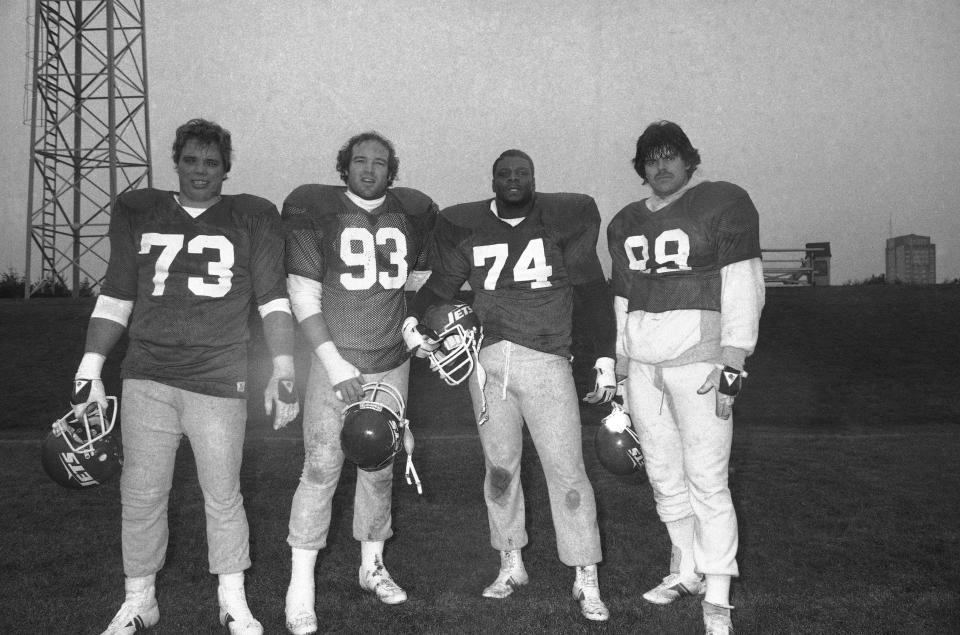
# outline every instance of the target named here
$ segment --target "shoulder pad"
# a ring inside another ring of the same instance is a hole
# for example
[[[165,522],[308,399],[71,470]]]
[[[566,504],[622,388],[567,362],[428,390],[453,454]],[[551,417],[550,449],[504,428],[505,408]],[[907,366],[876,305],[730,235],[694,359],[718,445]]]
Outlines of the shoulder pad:
[[[144,189],[133,190],[125,192],[118,197],[119,201],[128,206],[135,207],[141,207],[171,196],[171,192],[152,188],[146,188]]]
[[[342,186],[337,186],[318,184],[305,184],[294,189],[286,198],[283,203],[283,212],[285,216],[291,213],[308,213],[312,215],[321,215],[334,212],[340,208],[341,204],[340,193],[346,189]]]
[[[595,202],[591,196],[578,193],[541,193],[537,192],[537,204],[542,210],[542,216],[545,222],[562,226],[600,225],[599,211]]]
[[[748,193],[741,187],[732,183],[721,181],[707,181],[691,189],[689,193],[693,194],[711,201],[722,202],[738,198],[748,197]]]
[[[387,190],[388,197],[392,195],[400,204],[406,214],[412,216],[418,216],[429,213],[437,208],[432,199],[422,192],[416,189],[401,187],[395,187]]]
[[[253,213],[265,211],[272,211],[276,214],[276,208],[272,202],[262,197],[250,194],[243,193],[234,195],[225,195],[224,198],[232,199],[236,208],[242,211]]]
[[[485,216],[490,213],[490,199],[466,203],[458,204],[445,208],[440,214],[452,224],[463,227],[476,227]]]

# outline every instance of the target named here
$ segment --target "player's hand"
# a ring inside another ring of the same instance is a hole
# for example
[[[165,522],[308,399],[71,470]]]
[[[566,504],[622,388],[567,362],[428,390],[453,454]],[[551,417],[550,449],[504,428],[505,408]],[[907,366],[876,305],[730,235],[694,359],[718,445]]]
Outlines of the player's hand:
[[[267,415],[274,414],[273,429],[278,430],[284,427],[296,418],[299,413],[299,397],[295,380],[292,376],[285,376],[275,370],[268,383],[264,395],[264,406]]]
[[[746,371],[741,370],[728,366],[721,367],[715,367],[707,377],[704,383],[697,392],[702,395],[716,389],[716,416],[722,419],[730,419],[734,402],[742,388],[743,380],[747,375]]]
[[[360,376],[356,376],[337,383],[333,387],[336,397],[340,400],[348,404],[352,404],[361,401],[364,395],[363,385]]]
[[[410,316],[405,319],[401,327],[402,336],[407,347],[408,353],[412,353],[419,358],[426,358],[439,347],[441,343],[436,332],[428,327],[419,323],[417,318]]]
[[[107,400],[103,383],[99,377],[93,378],[86,378],[76,377],[73,383],[73,387],[70,400],[74,415],[78,420],[82,419],[83,414],[91,404],[95,403],[99,404],[103,412],[107,412]]]
[[[594,390],[584,397],[583,401],[590,404],[607,403],[611,401],[616,394],[617,390],[617,382],[615,372],[615,362],[613,358],[605,357],[601,357],[596,360],[594,368],[596,371],[596,378]]]

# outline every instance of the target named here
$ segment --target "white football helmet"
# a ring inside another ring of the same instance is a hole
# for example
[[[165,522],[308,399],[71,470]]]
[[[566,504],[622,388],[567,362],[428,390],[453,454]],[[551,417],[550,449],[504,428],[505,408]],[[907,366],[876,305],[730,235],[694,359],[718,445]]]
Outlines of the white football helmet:
[[[447,384],[452,386],[460,384],[468,378],[477,364],[477,358],[483,337],[482,327],[475,313],[469,305],[459,302],[444,302],[430,307],[424,313],[424,324],[437,333],[437,339],[441,341],[440,346],[430,354],[430,368],[441,376]]]

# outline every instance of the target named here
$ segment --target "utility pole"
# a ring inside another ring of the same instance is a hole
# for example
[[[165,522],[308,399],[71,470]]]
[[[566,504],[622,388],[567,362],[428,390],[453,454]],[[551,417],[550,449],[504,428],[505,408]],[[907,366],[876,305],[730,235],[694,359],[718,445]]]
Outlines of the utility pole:
[[[152,185],[143,0],[36,0],[34,23],[30,174],[28,184],[25,280],[25,298],[45,291],[50,285],[71,288],[74,299],[79,297],[82,284],[99,291],[109,258],[108,228],[111,209],[116,197],[126,191]],[[34,280],[33,265],[38,256],[41,274]]]

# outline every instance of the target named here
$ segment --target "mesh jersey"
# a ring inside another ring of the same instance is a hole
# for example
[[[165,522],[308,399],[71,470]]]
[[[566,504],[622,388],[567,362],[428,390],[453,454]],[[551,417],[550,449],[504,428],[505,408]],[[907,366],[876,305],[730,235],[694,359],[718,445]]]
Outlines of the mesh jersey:
[[[628,311],[640,310],[654,312],[682,309],[720,310],[721,284],[720,269],[727,264],[760,257],[758,213],[746,191],[735,185],[724,182],[705,182],[690,189],[677,200],[656,212],[650,212],[644,200],[629,204],[613,218],[607,228],[608,247],[612,258],[612,292],[628,299]]]
[[[343,357],[363,373],[380,372],[396,367],[408,357],[399,327],[406,314],[405,284],[410,271],[427,269],[426,245],[437,216],[437,206],[423,193],[409,188],[390,188],[383,205],[369,214],[347,199],[345,187],[311,184],[298,187],[285,200],[282,213],[287,229],[286,265],[288,274],[304,276],[322,283],[322,313],[334,343]]]
[[[110,221],[110,258],[102,294],[134,302],[129,328],[129,346],[122,365],[122,377],[149,379],[199,393],[227,397],[245,397],[246,390],[248,323],[253,303],[260,305],[286,296],[280,218],[275,206],[265,199],[245,194],[227,195],[194,219],[177,204],[173,192],[147,189],[127,192],[117,199]]]
[[[595,201],[587,195],[562,193],[536,193],[531,213],[515,227],[497,218],[490,209],[490,200],[457,205],[443,210],[437,224],[431,267],[433,273],[425,285],[439,296],[449,298],[456,294],[464,281],[468,281],[475,294],[473,308],[484,328],[484,345],[506,340],[540,351],[569,357],[571,341],[572,286],[604,278],[596,251],[600,217]]]

